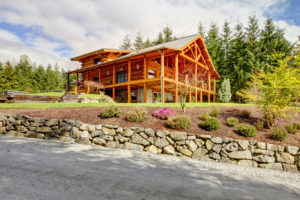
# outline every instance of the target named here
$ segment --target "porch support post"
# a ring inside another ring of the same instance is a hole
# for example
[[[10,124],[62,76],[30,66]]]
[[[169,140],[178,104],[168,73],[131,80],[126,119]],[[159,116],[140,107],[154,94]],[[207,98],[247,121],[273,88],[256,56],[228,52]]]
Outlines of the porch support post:
[[[113,67],[113,84],[116,84],[116,69],[114,68],[116,68],[114,64]]]
[[[175,57],[175,77],[174,78],[177,83],[178,79],[178,54],[176,54]]]
[[[144,103],[147,103],[147,90],[146,83],[144,83]]]
[[[78,71],[76,74],[76,82],[75,91],[75,95],[77,95],[78,85]]]
[[[113,92],[112,90],[113,94],[113,99],[115,102],[115,87],[112,88]]]
[[[164,79],[164,51],[162,51],[161,54],[161,102],[164,103],[165,101],[165,95],[164,84],[165,86]]]
[[[191,89],[190,87],[189,89],[189,103],[191,103],[192,102]]]
[[[175,103],[178,103],[178,85],[179,84],[175,83]]]
[[[163,78],[162,77],[161,84],[162,82],[161,89],[161,102],[164,103],[165,101],[165,82]]]
[[[210,103],[211,87],[211,82],[210,75],[210,71],[208,71],[208,79],[207,77],[208,81],[208,103]]]
[[[213,97],[213,101],[215,104],[216,100],[216,80],[214,77],[213,82],[214,92]]]
[[[128,82],[132,81],[131,80],[131,62],[129,59],[128,64]]]
[[[69,91],[69,72],[67,75],[67,94]]]
[[[200,103],[203,103],[203,93],[201,89],[200,92]]]
[[[131,90],[129,89],[131,89],[129,84],[128,83],[127,90],[127,95],[128,99],[127,97],[127,103],[131,103]]]
[[[144,56],[144,73],[143,71],[144,75],[144,80],[148,79],[148,74],[147,63],[146,56]]]
[[[87,93],[90,93],[90,84],[88,84]],[[87,71],[87,81],[89,81],[89,71]]]
[[[197,88],[195,88],[195,103],[199,102],[198,101],[198,97],[197,93],[197,91],[198,93]]]

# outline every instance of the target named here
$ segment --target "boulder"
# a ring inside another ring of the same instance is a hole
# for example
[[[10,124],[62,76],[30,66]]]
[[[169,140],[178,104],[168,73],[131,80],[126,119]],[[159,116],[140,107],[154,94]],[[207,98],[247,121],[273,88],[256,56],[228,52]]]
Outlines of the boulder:
[[[170,143],[164,138],[157,138],[154,144],[156,146],[159,148],[162,148],[168,145]]]
[[[116,133],[121,134],[123,134],[124,129],[120,127],[117,129],[116,128]]]
[[[81,134],[80,138],[84,139],[83,138],[91,139],[92,138],[88,131],[83,131]]]
[[[193,153],[189,150],[184,148],[181,146],[177,146],[176,149],[181,153],[186,156],[191,157]]]
[[[237,163],[237,165],[244,166],[253,167],[257,167],[258,166],[257,162],[256,162],[252,160],[239,160]]]
[[[193,141],[188,141],[187,143],[187,147],[190,151],[194,152],[198,147],[196,143]]]
[[[284,151],[284,146],[271,144],[268,143],[267,146],[267,150],[275,151],[282,152]]]
[[[230,158],[223,157],[218,161],[220,162],[232,164],[236,164],[236,161],[234,160],[228,159]]]
[[[156,135],[157,137],[161,137],[161,138],[165,137],[165,136],[164,132],[160,131],[156,131]]]
[[[96,130],[92,132],[91,131],[91,136],[92,138],[97,137],[101,135],[102,135],[102,131],[100,130]]]
[[[108,141],[105,145],[106,147],[111,148],[119,148],[119,142],[115,141]]]
[[[213,146],[213,142],[210,140],[206,140],[206,141],[205,145],[207,150],[210,151],[211,150]]]
[[[136,133],[137,134],[133,134],[131,137],[131,142],[136,144],[140,144],[144,146],[148,146],[150,143],[145,139],[138,134]]]
[[[82,131],[88,131],[89,127],[89,125],[87,124],[83,124],[78,128]]]
[[[45,122],[45,125],[49,127],[53,126],[57,126],[59,124],[59,120],[57,119],[49,119],[49,120]]]
[[[95,137],[97,138],[93,138],[92,142],[97,145],[105,145],[106,144],[106,140],[105,140],[101,138]]]
[[[237,141],[239,145],[242,149],[243,150],[247,150],[249,145],[249,142],[245,140],[239,140]]]
[[[175,155],[175,150],[173,146],[172,145],[168,145],[163,148],[163,153],[166,154],[171,155]]]
[[[256,148],[266,150],[266,143],[262,142],[257,142],[256,147]]]
[[[123,133],[120,133],[124,136],[127,137],[131,137],[133,134],[134,133],[133,130],[132,130],[129,128],[125,128],[124,130],[123,128]]]
[[[112,136],[116,135],[115,129],[108,128],[104,127],[102,127],[102,133],[106,135],[111,135]]]
[[[220,155],[214,152],[213,152],[209,154],[209,157],[215,160],[220,160],[221,159]]]
[[[153,145],[152,145],[145,147],[144,151],[145,149],[145,151],[157,154],[158,153],[161,151],[160,149]]]
[[[298,172],[298,170],[296,166],[295,165],[291,165],[285,164],[283,162],[283,170],[289,172]]]
[[[145,134],[146,134],[150,137],[155,137],[155,133],[153,129],[149,128],[148,128],[146,129],[145,130]]]
[[[16,126],[16,130],[19,132],[20,132],[24,133],[28,131],[28,129],[24,126],[18,125],[20,126]]]
[[[261,163],[273,163],[275,162],[275,158],[273,156],[261,155],[257,155],[259,156],[254,156],[253,159],[254,160]]]
[[[99,124],[95,126],[96,131],[97,130],[101,130],[102,128],[102,126],[103,125]]]
[[[191,135],[187,136],[187,139],[190,140],[195,140],[196,138],[196,136],[194,135]]]
[[[211,135],[196,135],[196,137],[204,140],[209,139],[213,138],[212,137]]]
[[[294,156],[293,156],[288,153],[280,153],[276,152],[276,161],[281,163],[290,164],[294,164],[295,160]]]
[[[49,127],[37,127],[36,130],[36,132],[43,133],[51,133],[52,131],[53,130]]]
[[[138,151],[143,151],[144,147],[141,145],[135,144],[128,142],[126,142],[123,147],[125,149],[133,150]]]
[[[144,132],[140,132],[139,135],[141,135],[143,138],[147,139],[148,137]]]
[[[283,169],[282,164],[280,163],[270,163],[268,164],[259,164],[258,167],[263,168],[277,170],[282,171]]]
[[[187,135],[186,132],[171,132],[170,135],[171,138],[176,141],[183,140],[187,139]]]
[[[234,142],[232,143],[227,144],[225,147],[224,147],[226,151],[232,152],[233,151],[237,151],[238,149],[238,144]]]
[[[222,138],[220,137],[212,137],[211,140],[212,142],[218,144],[222,144]]]
[[[273,151],[258,149],[254,149],[254,152],[252,153],[256,154],[270,156],[274,156],[275,153]]]
[[[285,148],[286,152],[292,154],[293,155],[297,155],[299,148],[295,146],[286,146]]]
[[[0,130],[0,134],[6,134],[6,128],[5,127],[1,127]]]
[[[100,135],[100,139],[101,138],[108,141],[113,141],[114,139],[114,137],[109,135]]]
[[[45,137],[45,135],[40,133],[32,132],[28,132],[23,136],[30,138],[44,139]]]
[[[115,135],[115,140],[120,142],[121,143],[128,142],[129,140],[129,138],[127,137],[125,137],[121,135],[117,135],[116,137]]]
[[[201,139],[196,139],[194,140],[198,147],[200,147],[206,143]]]
[[[246,151],[235,151],[228,153],[228,157],[234,159],[243,160],[252,159],[252,156],[250,151],[248,150],[244,150]]]

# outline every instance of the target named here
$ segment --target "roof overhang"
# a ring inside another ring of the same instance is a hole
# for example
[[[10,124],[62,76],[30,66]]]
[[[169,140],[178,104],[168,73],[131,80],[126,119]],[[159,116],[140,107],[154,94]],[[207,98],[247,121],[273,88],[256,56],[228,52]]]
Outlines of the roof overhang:
[[[84,58],[97,54],[95,55],[99,54],[110,53],[115,53],[128,54],[133,52],[129,50],[112,49],[106,48],[101,48],[103,49],[99,49],[85,54],[80,55],[76,57],[71,58],[71,61],[78,61],[82,59],[83,58]]]

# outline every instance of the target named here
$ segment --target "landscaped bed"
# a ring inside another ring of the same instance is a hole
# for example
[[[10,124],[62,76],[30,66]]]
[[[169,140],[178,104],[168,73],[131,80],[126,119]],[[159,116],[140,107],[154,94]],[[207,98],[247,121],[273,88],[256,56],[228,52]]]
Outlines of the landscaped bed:
[[[238,134],[237,127],[230,127],[227,125],[227,118],[234,117],[238,119],[240,123],[245,123],[253,125],[259,120],[263,120],[263,115],[256,106],[230,106],[218,107],[220,114],[218,117],[221,123],[221,129],[214,131],[206,131],[199,127],[200,122],[202,121],[199,117],[206,113],[212,112],[213,107],[198,107],[188,108],[184,115],[191,119],[191,126],[185,130],[171,130],[166,127],[166,120],[162,120],[152,116],[152,113],[157,109],[156,107],[140,106],[136,107],[140,110],[146,111],[147,113],[143,122],[129,122],[124,119],[127,112],[136,110],[132,105],[130,106],[118,106],[122,113],[120,118],[113,118],[103,119],[99,116],[103,108],[58,108],[36,109],[1,109],[0,113],[7,114],[24,114],[33,117],[35,117],[69,119],[79,120],[87,123],[96,124],[113,124],[122,127],[131,127],[136,126],[158,130],[167,129],[171,131],[185,131],[194,134],[208,134],[221,137],[228,137],[236,139],[253,140],[277,144],[300,146],[300,134],[299,130],[296,134],[288,134],[288,139],[281,141],[273,140],[270,136],[269,129],[257,130],[257,133],[255,137],[245,137]],[[300,112],[293,120],[282,118],[278,118],[276,122],[277,126],[284,126],[293,122],[300,122]],[[247,110],[251,112],[251,118],[245,118],[241,116],[241,110]],[[183,114],[180,108],[172,108],[176,111],[177,115],[181,115]]]

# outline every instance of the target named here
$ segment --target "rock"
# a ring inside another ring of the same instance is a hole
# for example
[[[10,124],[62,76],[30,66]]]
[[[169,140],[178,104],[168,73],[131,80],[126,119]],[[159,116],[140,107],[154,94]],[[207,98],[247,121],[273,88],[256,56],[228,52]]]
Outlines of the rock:
[[[169,145],[165,146],[163,149],[163,153],[166,154],[171,155],[175,155],[175,150],[173,146]]]
[[[95,126],[96,131],[97,130],[101,130],[102,129],[102,125],[99,124]]]
[[[188,141],[187,143],[187,147],[190,151],[194,152],[198,147],[196,143],[193,141]]]
[[[186,144],[186,140],[179,140],[181,141],[176,141],[176,144],[179,145],[185,145]]]
[[[249,145],[249,142],[245,140],[239,140],[237,141],[239,145],[243,150],[247,150]]]
[[[83,138],[91,139],[92,138],[88,131],[83,131],[81,134],[80,138],[85,139]]]
[[[160,131],[156,131],[156,136],[158,137],[162,137],[160,138],[164,137],[165,137],[165,136],[164,132]]]
[[[60,134],[62,136],[70,137],[68,136],[70,136],[70,132],[65,131],[61,133]],[[55,132],[53,133],[58,135],[59,133],[54,133],[59,131],[54,131],[59,129],[56,129],[52,132]]]
[[[239,160],[237,163],[237,165],[244,166],[253,167],[257,167],[258,166],[257,162],[250,160]]]
[[[195,143],[200,147],[206,143],[201,139],[195,139]]]
[[[157,138],[154,144],[155,144],[155,146],[159,147],[157,148],[162,148],[168,145],[170,143],[164,138]]]
[[[295,160],[294,156],[293,156],[288,153],[280,153],[276,152],[276,161],[279,162],[289,164],[294,164]]]
[[[95,131],[96,130],[95,125],[88,125],[88,131],[91,132]]]
[[[28,129],[26,127],[22,126],[16,126],[16,130],[19,132],[20,132],[24,133],[28,131]]]
[[[126,149],[138,151],[143,151],[144,147],[141,145],[135,144],[128,142],[125,143],[123,148]]]
[[[102,135],[102,131],[100,130],[96,130],[92,132],[91,131],[91,136],[92,138],[97,137],[101,135]]]
[[[30,138],[44,139],[45,137],[45,135],[40,133],[32,132],[28,132],[23,136]]]
[[[49,119],[49,120],[45,122],[45,125],[49,127],[53,126],[57,126],[59,124],[59,120],[57,119]]]
[[[254,152],[252,153],[257,154],[270,156],[274,156],[275,153],[273,151],[258,149],[254,149]]]
[[[119,148],[119,142],[115,141],[108,141],[105,145],[106,147],[111,148]]]
[[[43,133],[51,133],[52,131],[53,130],[49,127],[37,127],[36,130],[36,132]]]
[[[131,137],[131,142],[137,144],[141,144],[145,146],[148,146],[150,143],[145,139],[138,134],[133,134]]]
[[[275,162],[275,158],[273,156],[259,155],[258,156],[254,156],[253,159],[254,160],[261,163],[273,163]]]
[[[252,159],[252,156],[250,151],[248,150],[244,150],[246,151],[235,151],[228,153],[228,157],[234,159],[242,160],[243,159],[247,160],[248,159]]]
[[[150,137],[155,137],[155,132],[152,130],[154,129],[148,128],[146,129],[145,130],[145,134],[146,134]]]
[[[228,152],[223,148],[222,147],[220,154],[221,156],[227,158],[228,156]]]
[[[299,148],[295,146],[286,146],[285,148],[286,152],[292,154],[293,155],[297,155]]]
[[[211,135],[196,135],[196,137],[202,139],[206,140],[207,139],[211,139]]]
[[[212,150],[218,154],[219,154],[222,148],[222,145],[214,145],[212,148]]]
[[[59,136],[59,140],[63,142],[67,142],[74,143],[75,141],[75,139],[65,136]]]
[[[238,150],[238,144],[236,143],[230,143],[228,144],[224,147],[226,151],[231,151],[229,152],[236,151]]]
[[[144,131],[144,128],[140,127],[130,127],[134,132],[135,133],[139,133]]]
[[[221,159],[220,155],[214,152],[213,152],[209,154],[209,157],[215,160],[220,160]]]
[[[1,127],[0,130],[0,134],[6,134],[6,128],[5,127]]]
[[[144,138],[147,139],[149,137],[143,132],[138,133]]]
[[[92,142],[97,145],[105,145],[106,144],[106,140],[105,140],[101,138],[100,138],[96,137],[98,138],[93,138]]]
[[[123,128],[123,133],[120,133],[124,136],[127,137],[131,137],[132,136],[134,132],[129,128],[125,128],[124,130]]]
[[[187,135],[186,132],[171,132],[170,135],[171,138],[176,141],[183,140],[187,139]]]
[[[193,154],[192,158],[196,159],[200,159],[208,153],[208,151],[204,148],[200,148],[202,147],[199,148],[196,150],[195,151]]]
[[[289,172],[298,172],[298,170],[296,166],[295,165],[291,165],[285,164],[283,162],[283,170]]]
[[[124,132],[123,128],[119,127],[120,128],[116,129],[116,133],[121,134],[123,134],[123,130]]]
[[[187,139],[190,140],[195,140],[196,138],[196,136],[194,135],[191,135],[187,136]]]
[[[282,152],[284,151],[284,147],[280,145],[268,144],[267,145],[267,150],[275,151]]]
[[[159,149],[155,146],[153,145],[152,145],[145,147],[145,149],[144,150],[148,152],[155,153],[155,154],[159,153]]]
[[[262,142],[257,142],[256,146],[259,150],[260,149],[266,150],[266,143]]]
[[[221,162],[231,164],[236,164],[236,161],[235,160],[231,160],[228,158],[222,157],[224,158],[222,158],[218,161]]]
[[[208,151],[212,149],[213,145],[212,141],[210,140],[206,140],[205,147],[206,145],[206,148]]]
[[[115,130],[110,128],[102,127],[102,133],[106,135],[111,135],[112,136],[116,135],[116,134]]]
[[[223,143],[222,142],[222,138],[218,137],[214,137],[210,140],[214,143],[219,144]]]
[[[226,143],[233,142],[233,139],[231,138],[225,137],[224,139],[223,137],[223,142]]]
[[[271,169],[276,170],[282,171],[283,169],[282,164],[280,163],[271,163],[267,164],[259,164],[258,167],[263,168]]]
[[[82,131],[88,131],[89,127],[89,125],[87,124],[83,124],[78,128]]]
[[[76,143],[86,145],[91,145],[91,141],[89,139],[85,138],[79,138],[75,140]]]
[[[77,129],[79,128],[73,127],[71,129],[71,136],[72,138],[76,138],[77,135],[79,130]]]
[[[100,135],[100,139],[101,138],[108,141],[113,141],[114,139],[114,137],[109,135]]]
[[[130,139],[121,135],[117,135],[116,137],[115,135],[115,140],[120,142],[121,143],[128,142],[129,140]]]
[[[181,153],[186,156],[191,157],[193,153],[189,150],[184,148],[181,146],[177,146],[176,149]]]
[[[119,126],[108,124],[106,124],[101,127],[103,128],[104,127],[110,129],[117,129],[118,127]]]
[[[148,137],[147,140],[150,144],[154,144],[154,139],[155,141],[154,137]]]
[[[174,142],[171,138],[167,136],[165,139],[172,145],[174,144]]]

